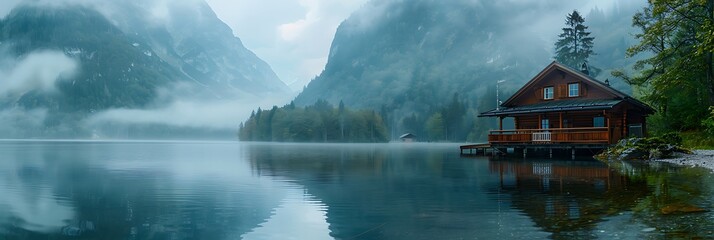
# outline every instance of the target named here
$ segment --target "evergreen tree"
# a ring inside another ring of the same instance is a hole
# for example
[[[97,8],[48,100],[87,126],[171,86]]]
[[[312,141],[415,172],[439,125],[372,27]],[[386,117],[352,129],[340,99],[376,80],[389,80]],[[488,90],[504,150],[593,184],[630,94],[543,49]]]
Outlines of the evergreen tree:
[[[588,62],[588,58],[592,55],[594,55],[593,48],[593,43],[594,37],[589,36],[592,33],[587,31],[588,27],[584,25],[584,18],[575,10],[566,16],[566,27],[561,29],[564,31],[558,36],[559,38],[555,45],[556,54],[555,59],[559,62],[575,69],[580,69],[581,65]]]
[[[281,108],[274,107],[269,110],[259,109],[253,112],[248,120],[240,125],[239,132],[240,139],[244,141],[274,141],[297,142],[388,142],[388,136],[385,124],[381,116],[375,111],[362,110],[352,111],[341,103],[338,108],[333,107],[330,103],[324,100],[318,100],[315,104],[304,108],[296,108],[292,103]]]
[[[438,112],[434,114],[427,120],[426,125],[426,129],[430,139],[434,141],[444,140],[445,134],[444,122],[442,114]]]
[[[466,113],[466,105],[460,101],[458,93],[454,93],[451,101],[448,106],[442,109],[442,117],[444,122],[445,140],[452,140],[463,139],[464,136],[456,136],[460,134],[463,135],[464,131],[460,131],[463,127],[464,117]]]

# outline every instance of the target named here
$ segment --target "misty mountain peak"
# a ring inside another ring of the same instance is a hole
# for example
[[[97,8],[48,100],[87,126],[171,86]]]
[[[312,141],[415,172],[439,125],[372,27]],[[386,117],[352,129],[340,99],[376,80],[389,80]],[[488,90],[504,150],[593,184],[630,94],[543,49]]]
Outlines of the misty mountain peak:
[[[73,74],[48,74],[63,81],[49,81],[55,87],[19,88],[25,90],[18,96],[0,98],[0,106],[18,106],[25,109],[47,109],[47,118],[53,118],[52,122],[41,128],[54,129],[62,124],[66,130],[79,128],[81,119],[100,111],[119,108],[134,109],[164,106],[178,99],[193,98],[216,99],[238,99],[282,97],[290,93],[289,88],[283,83],[266,63],[245,47],[226,24],[222,22],[203,0],[187,0],[173,1],[161,0],[141,1],[137,0],[119,1],[60,0],[50,1],[41,0],[24,2],[13,9],[0,23],[0,77],[5,78],[13,73],[12,68],[25,64],[22,59],[38,59],[36,57],[64,55],[61,59],[72,62]],[[31,81],[18,78],[12,81]],[[37,54],[48,51],[52,54]],[[45,90],[54,88],[54,93]]]

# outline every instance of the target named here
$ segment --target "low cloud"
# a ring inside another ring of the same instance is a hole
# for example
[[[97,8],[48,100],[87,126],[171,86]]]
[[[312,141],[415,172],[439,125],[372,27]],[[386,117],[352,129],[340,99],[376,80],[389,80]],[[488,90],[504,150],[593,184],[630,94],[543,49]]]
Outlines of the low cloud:
[[[124,108],[107,110],[98,113],[88,119],[88,124],[93,125],[107,123],[138,124],[158,124],[176,127],[204,128],[218,130],[236,130],[240,122],[248,118],[250,113],[255,107],[254,103],[250,101],[232,100],[207,100],[185,101],[182,100],[173,102],[166,107],[151,109],[128,109]]]
[[[56,83],[61,80],[71,78],[77,71],[79,67],[78,61],[67,56],[64,53],[56,51],[37,51],[29,54],[17,60],[9,59],[2,60],[3,64],[0,67],[0,83],[3,87],[0,90],[0,96],[5,96],[18,94],[22,94],[29,91],[56,92]]]
[[[211,93],[196,93],[195,88],[187,84],[180,84],[170,88],[157,90],[158,95],[153,106],[140,109],[121,108],[105,110],[92,115],[85,120],[87,126],[91,128],[108,124],[139,125],[160,125],[183,128],[195,128],[233,132],[237,130],[240,123],[248,118],[251,112],[259,107],[266,109],[289,101],[291,96],[286,96],[282,98],[263,98],[256,96],[243,95],[239,97],[224,99],[218,98],[214,96],[210,97]],[[192,88],[195,92],[189,92]]]

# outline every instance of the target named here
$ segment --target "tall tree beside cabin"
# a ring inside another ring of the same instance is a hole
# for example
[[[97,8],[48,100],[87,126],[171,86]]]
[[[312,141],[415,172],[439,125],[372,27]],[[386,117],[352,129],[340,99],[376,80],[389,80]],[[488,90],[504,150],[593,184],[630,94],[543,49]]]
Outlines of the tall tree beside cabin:
[[[640,54],[645,54],[649,57],[638,61],[633,67],[634,74],[630,75],[623,70],[614,71],[613,75],[624,79],[630,84],[639,88],[644,100],[657,109],[658,113],[652,117],[653,130],[664,132],[669,131],[700,130],[704,128],[704,121],[708,115],[708,108],[714,105],[714,69],[712,55],[714,48],[714,0],[658,0],[660,1],[649,1],[649,5],[633,17],[633,25],[641,31],[634,36],[641,42],[627,49],[627,56],[631,57]]]
[[[588,26],[584,25],[585,20],[578,11],[574,10],[573,12],[567,15],[565,23],[566,27],[562,28],[562,33],[558,35],[559,39],[555,44],[555,48],[556,54],[554,58],[559,62],[575,69],[580,69],[582,64],[587,63],[590,56],[595,54],[593,51],[593,45],[594,37],[590,36],[591,32],[587,32]],[[590,66],[591,75],[596,76],[600,70]]]

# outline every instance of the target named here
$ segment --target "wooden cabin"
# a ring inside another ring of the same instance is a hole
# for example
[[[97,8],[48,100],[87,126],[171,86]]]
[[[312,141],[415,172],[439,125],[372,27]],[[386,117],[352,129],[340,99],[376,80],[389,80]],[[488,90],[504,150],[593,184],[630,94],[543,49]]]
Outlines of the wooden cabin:
[[[543,146],[551,146],[555,145],[575,148],[575,146],[598,147],[605,147],[629,136],[646,136],[646,116],[654,113],[653,109],[645,104],[613,88],[606,82],[602,82],[587,75],[586,71],[578,71],[554,61],[544,69],[496,109],[481,113],[478,117],[497,117],[499,121],[499,129],[490,131],[488,138],[489,144],[494,147]],[[515,129],[503,129],[503,118],[513,118]]]
[[[408,142],[408,143],[412,142],[416,142],[416,135],[415,135],[411,133],[405,133],[399,137],[402,142]]]

